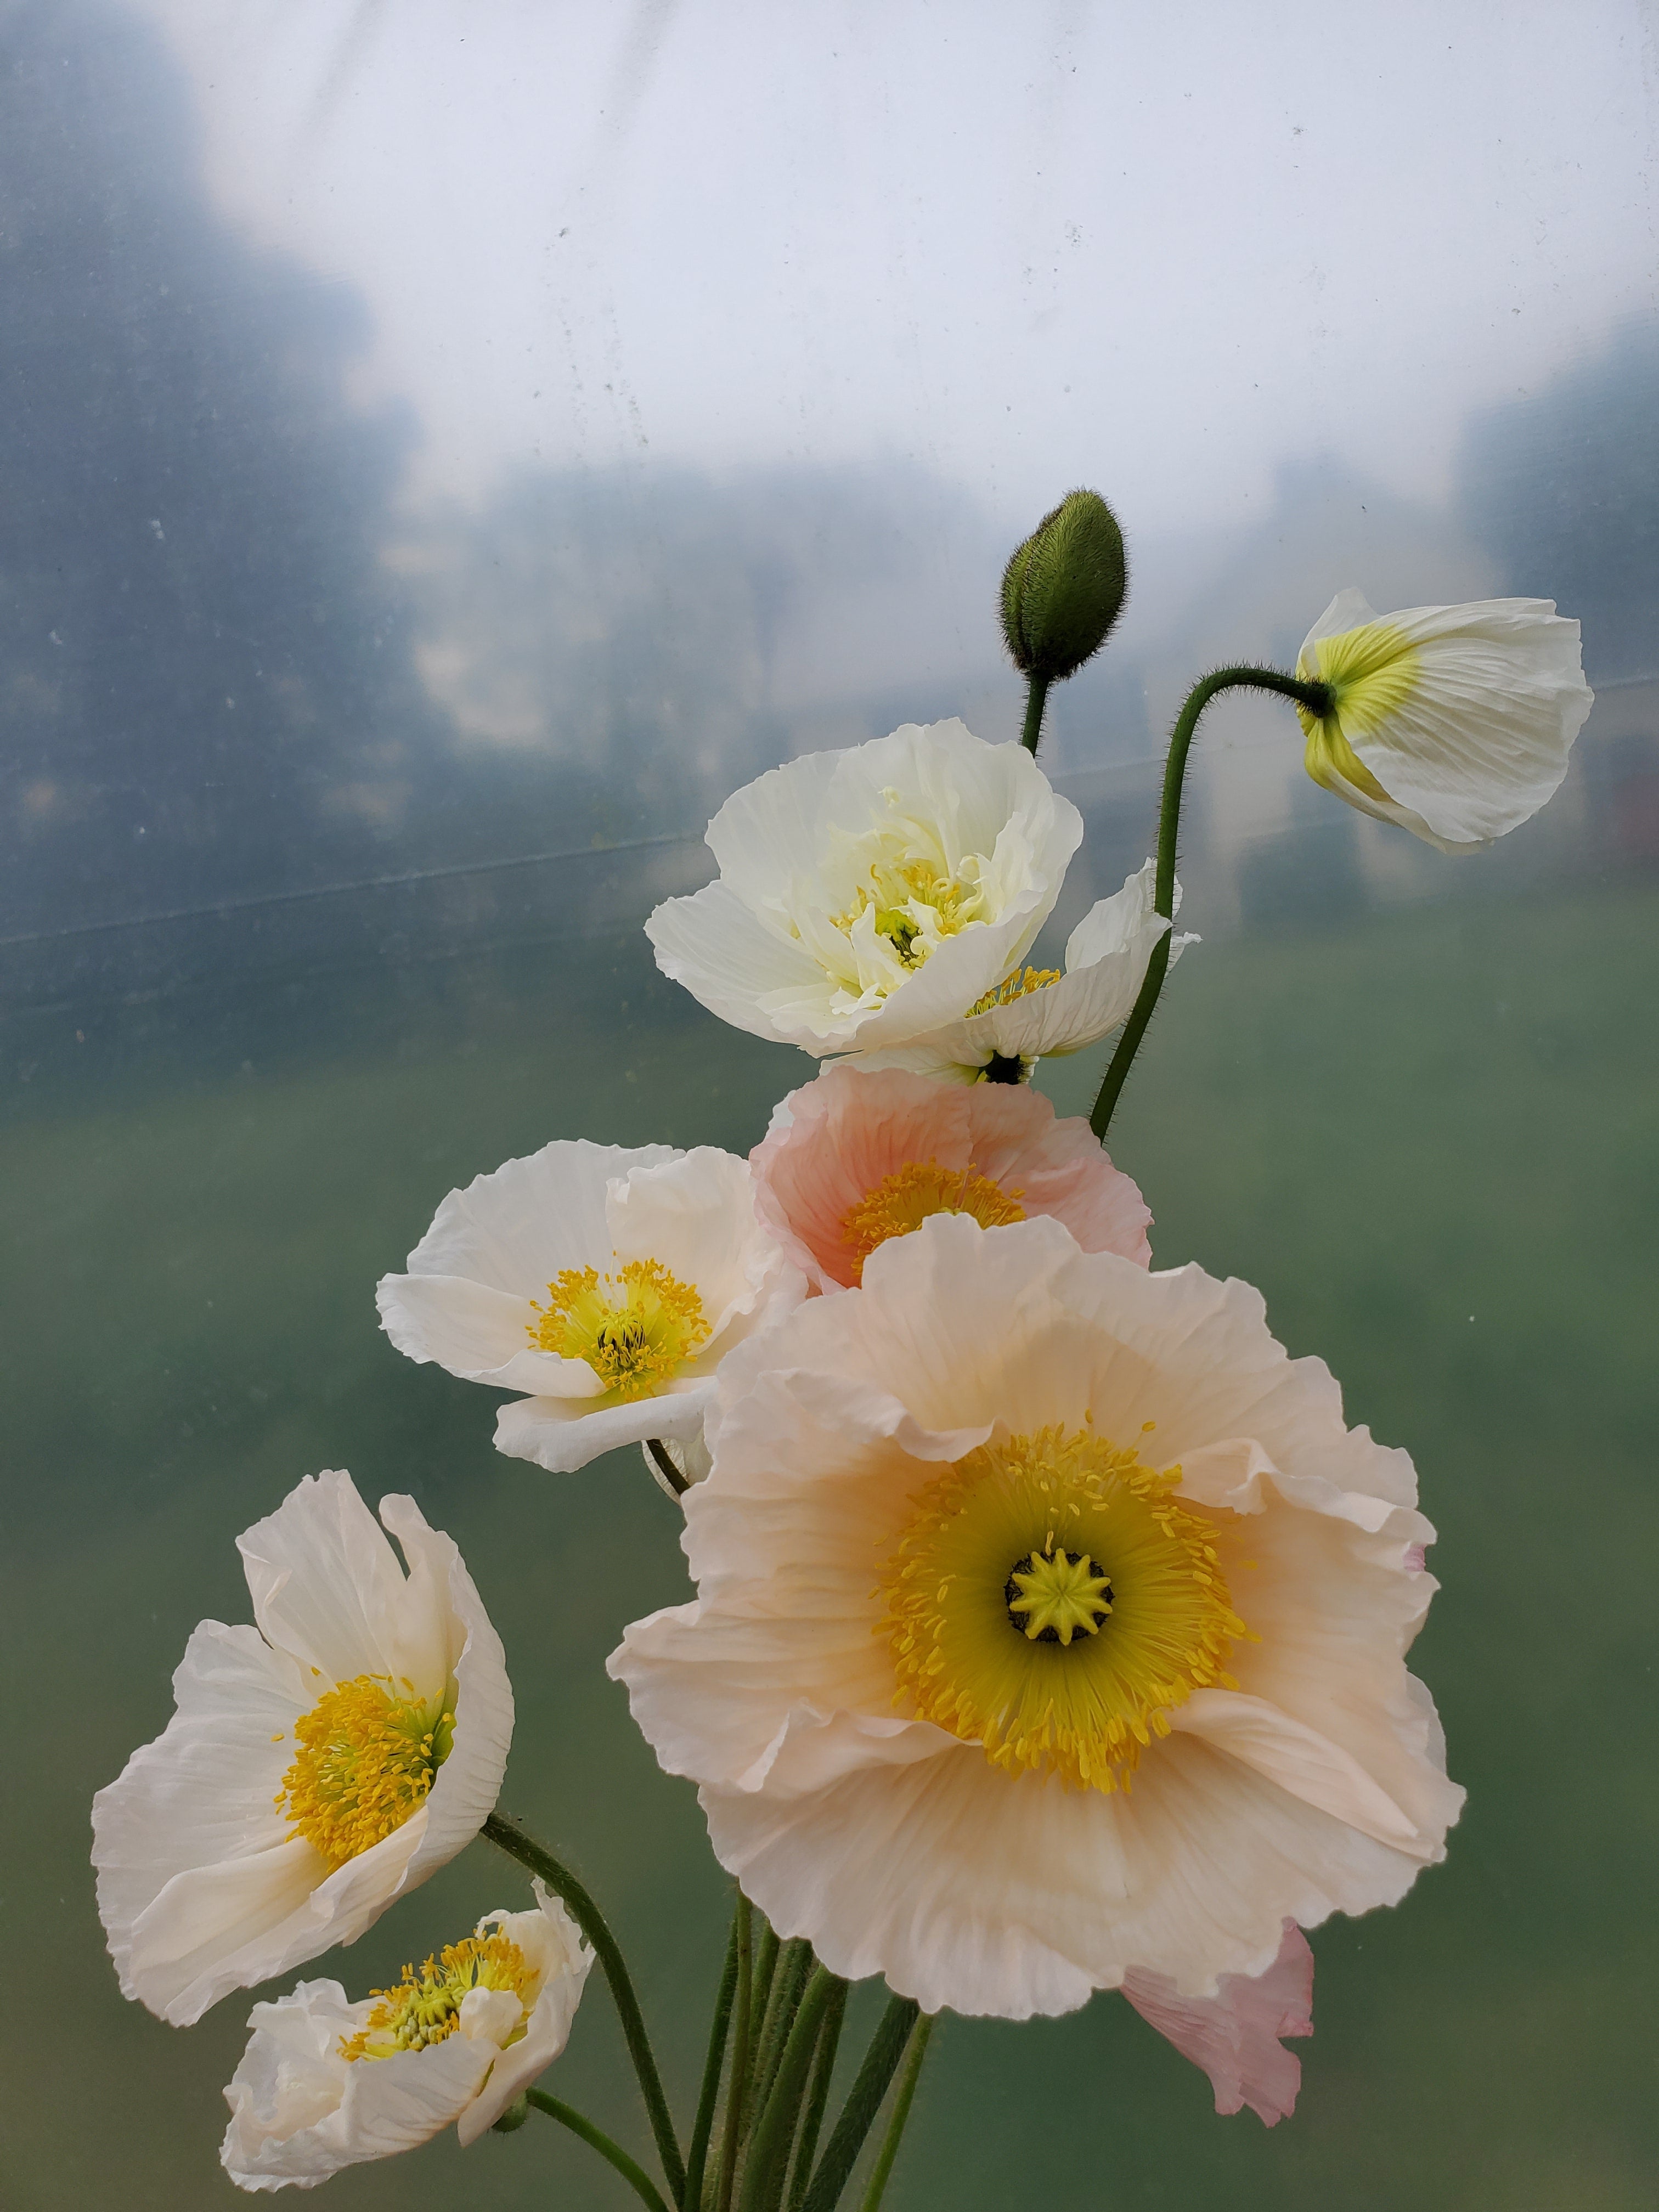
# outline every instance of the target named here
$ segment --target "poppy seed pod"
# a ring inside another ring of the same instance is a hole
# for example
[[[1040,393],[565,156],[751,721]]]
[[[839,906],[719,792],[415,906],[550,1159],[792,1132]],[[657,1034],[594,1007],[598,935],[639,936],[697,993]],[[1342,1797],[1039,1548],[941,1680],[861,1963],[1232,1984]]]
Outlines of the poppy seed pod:
[[[1001,623],[1009,651],[1020,673],[1051,683],[1069,678],[1100,647],[1118,617],[1127,593],[1127,565],[1121,532],[1110,508],[1098,493],[1081,489],[1070,493],[1016,550],[1005,569],[1001,589]]]

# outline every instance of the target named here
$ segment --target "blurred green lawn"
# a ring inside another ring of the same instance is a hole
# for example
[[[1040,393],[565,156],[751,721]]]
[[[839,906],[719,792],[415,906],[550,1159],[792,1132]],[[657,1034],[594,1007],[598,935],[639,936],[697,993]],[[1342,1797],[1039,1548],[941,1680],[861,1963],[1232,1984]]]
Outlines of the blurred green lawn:
[[[1644,2212],[1659,2200],[1654,1988],[1656,1413],[1654,1263],[1659,1216],[1659,889],[1649,884],[1366,916],[1195,951],[1177,970],[1114,1132],[1113,1153],[1147,1191],[1159,1265],[1192,1259],[1260,1284],[1282,1340],[1329,1360],[1355,1419],[1416,1455],[1444,1591],[1417,1650],[1472,1800],[1450,1853],[1396,1911],[1323,1929],[1300,2113],[1275,2130],[1212,2116],[1206,2082],[1111,1997],[1057,2024],[945,2023],[888,2203],[1334,2212]],[[501,955],[410,992],[398,1049],[343,1027],[232,1077],[124,1069],[60,1089],[53,1119],[20,1121],[3,1139],[8,1435],[1,1614],[11,1698],[0,1932],[7,1967],[0,2199],[23,2212],[188,2212],[239,2201],[216,2166],[221,2093],[244,2041],[245,1999],[179,2033],[119,2000],[92,1905],[87,1801],[169,1714],[168,1676],[197,1619],[248,1616],[232,1538],[309,1469],[347,1465],[369,1498],[406,1488],[459,1540],[506,1641],[520,1715],[505,1799],[583,1871],[623,1935],[683,2111],[691,2100],[726,1908],[690,1790],[657,1774],[601,1664],[627,1618],[686,1594],[672,1510],[628,1454],[562,1479],[493,1454],[491,1395],[399,1359],[378,1333],[372,1295],[451,1186],[556,1135],[749,1146],[805,1061],[735,1035],[653,981],[633,941],[580,954],[583,982],[555,1003],[552,956]],[[634,2201],[585,2148],[540,2121],[461,2154],[452,2141],[328,2185],[334,2205],[619,2206]],[[479,1844],[322,1971],[360,1993],[522,1889],[516,1869]],[[637,2147],[644,2142],[603,1987],[595,1980],[556,2087]],[[1085,1110],[1096,1056],[1044,1072],[1063,1110]]]

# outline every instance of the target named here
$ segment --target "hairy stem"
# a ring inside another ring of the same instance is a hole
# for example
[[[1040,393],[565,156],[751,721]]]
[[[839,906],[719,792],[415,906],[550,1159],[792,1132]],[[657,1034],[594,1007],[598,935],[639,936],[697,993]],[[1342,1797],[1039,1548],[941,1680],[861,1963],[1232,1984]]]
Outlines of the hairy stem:
[[[758,2112],[746,2160],[740,2212],[775,2212],[781,2201],[787,2165],[823,2014],[838,1979],[820,1964],[813,1968],[780,2057],[769,2095]]]
[[[683,2197],[685,2175],[676,2134],[640,2008],[621,1950],[593,1899],[573,1874],[509,1817],[493,1812],[483,1824],[483,1834],[543,1881],[565,1904],[594,1952],[609,1984],[647,2109],[665,2180],[677,2203]]]
[[[862,2063],[803,2200],[802,2212],[833,2212],[904,2052],[921,2009],[915,2001],[892,1997],[885,2008]]]
[[[751,2115],[757,2115],[767,2100],[814,1961],[811,1943],[802,1939],[791,1939],[781,1950],[757,2044],[750,2100]]]
[[[799,2212],[810,2179],[834,2070],[848,1995],[848,1984],[840,1980],[830,1996],[823,2017],[796,2147],[787,2197],[788,2212]]]
[[[1038,747],[1050,678],[1032,674],[1028,677],[1027,701],[1021,741],[1027,750],[1035,757]]]
[[[922,2065],[937,2015],[923,2015],[918,2019],[910,2039],[906,2063],[890,2123],[864,2201],[862,2212],[878,2212],[908,2118]]]
[[[530,2088],[526,2094],[527,2104],[562,2124],[600,2154],[629,2184],[652,2212],[669,2212],[669,2208],[645,2172],[611,2138],[577,2111],[536,2087]]]
[[[735,2027],[728,2078],[715,2212],[729,2212],[734,2182],[749,2064],[753,2001],[752,1909],[740,1889],[737,1905],[738,1976]],[[698,2212],[696,2207],[687,2206],[684,2212]]]
[[[688,2159],[682,2201],[686,2212],[697,2212],[702,2202],[703,2180],[738,1973],[738,1923],[744,1907],[740,1896],[734,1912],[713,2019],[702,2082]]]
[[[1200,719],[1211,701],[1224,690],[1241,687],[1267,691],[1287,698],[1320,716],[1328,711],[1332,696],[1324,683],[1305,682],[1284,672],[1245,665],[1218,670],[1200,679],[1191,690],[1176,722],[1167,757],[1159,821],[1154,904],[1156,912],[1172,921],[1180,815],[1188,755]],[[1095,1135],[1103,1143],[1119,1097],[1159,997],[1169,963],[1170,932],[1166,931],[1152,958],[1139,993],[1108,1067],[1089,1121]]]

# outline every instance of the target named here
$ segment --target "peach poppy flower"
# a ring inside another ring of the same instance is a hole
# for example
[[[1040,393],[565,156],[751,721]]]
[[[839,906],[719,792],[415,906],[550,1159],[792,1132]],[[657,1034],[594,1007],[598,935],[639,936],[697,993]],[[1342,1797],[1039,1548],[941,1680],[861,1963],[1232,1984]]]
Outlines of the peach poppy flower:
[[[1113,1165],[1083,1118],[1058,1119],[1048,1099],[1024,1084],[958,1086],[893,1068],[871,1072],[839,1064],[780,1102],[767,1136],[750,1155],[757,1212],[788,1255],[821,1291],[859,1285],[868,1254],[889,1238],[914,1230],[934,1213],[966,1213],[988,1228],[1042,1214],[1058,1218],[1085,1251],[1111,1251],[1143,1266],[1150,1265],[1149,1212],[1134,1182]]]

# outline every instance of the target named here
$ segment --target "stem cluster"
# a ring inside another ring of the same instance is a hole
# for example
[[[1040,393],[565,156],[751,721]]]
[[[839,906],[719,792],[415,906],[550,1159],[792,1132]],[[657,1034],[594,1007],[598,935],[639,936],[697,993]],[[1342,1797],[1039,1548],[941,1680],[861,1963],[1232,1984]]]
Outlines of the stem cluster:
[[[718,1991],[689,2152],[684,2157],[636,1995],[620,1948],[594,1900],[572,1872],[514,1821],[495,1813],[483,1832],[561,1898],[591,1947],[611,1992],[655,2143],[666,2196],[625,2150],[585,2116],[538,2088],[498,2124],[516,2127],[530,2108],[557,2120],[595,2149],[629,2185],[650,2212],[835,2212],[901,2064],[904,2072],[863,2202],[862,2212],[878,2212],[904,2132],[933,2022],[910,2000],[890,1999],[826,2142],[818,2153],[848,1996],[848,1984],[823,1966],[802,1938],[782,1942],[739,1890]]]

